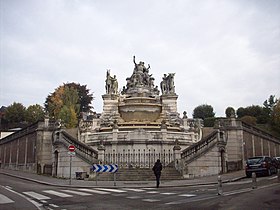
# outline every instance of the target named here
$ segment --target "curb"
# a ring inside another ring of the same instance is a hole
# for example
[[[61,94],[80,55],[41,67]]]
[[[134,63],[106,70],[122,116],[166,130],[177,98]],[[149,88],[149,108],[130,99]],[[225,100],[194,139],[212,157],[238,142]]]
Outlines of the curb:
[[[148,184],[147,182],[147,186],[139,185],[135,184],[134,186],[133,184],[129,186],[129,183],[124,183],[128,185],[127,186],[121,185],[116,184],[116,186],[112,185],[113,186],[104,185],[86,186],[82,185],[78,185],[72,184],[74,185],[58,184],[52,183],[34,179],[21,176],[7,173],[5,172],[0,172],[0,174],[4,174],[5,175],[14,177],[25,180],[37,183],[44,185],[60,187],[75,188],[94,188],[98,187],[109,188],[119,188],[117,187],[127,188],[131,187],[136,188],[140,188],[147,187],[156,188],[153,183],[152,187],[149,182]],[[161,188],[180,187],[197,186],[210,185],[214,185],[218,183],[216,182],[210,181],[212,182],[205,182],[189,183],[177,185],[161,185],[160,189]],[[226,183],[238,181],[246,177],[244,176],[240,177],[234,178],[233,179],[229,179],[222,181],[222,183]]]

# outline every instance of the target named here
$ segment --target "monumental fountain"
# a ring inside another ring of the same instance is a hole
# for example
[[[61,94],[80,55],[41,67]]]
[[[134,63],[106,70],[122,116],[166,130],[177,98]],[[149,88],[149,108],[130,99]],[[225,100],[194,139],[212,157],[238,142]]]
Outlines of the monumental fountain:
[[[164,74],[160,84],[161,94],[158,86],[155,85],[155,80],[150,73],[150,64],[146,67],[144,62],[136,63],[134,56],[133,58],[134,68],[131,76],[126,79],[126,84],[119,92],[117,77],[110,74],[110,70],[107,70],[105,82],[105,89],[106,93],[102,96],[103,100],[103,113],[90,120],[82,120],[80,123],[80,140],[98,151],[98,158],[100,162],[117,164],[121,167],[130,167],[151,168],[157,158],[161,160],[164,166],[176,164],[176,160],[180,159],[180,152],[201,139],[201,130],[202,125],[200,120],[188,119],[185,111],[182,118],[177,111],[177,102],[178,96],[175,92],[175,86],[174,81],[175,73]]]

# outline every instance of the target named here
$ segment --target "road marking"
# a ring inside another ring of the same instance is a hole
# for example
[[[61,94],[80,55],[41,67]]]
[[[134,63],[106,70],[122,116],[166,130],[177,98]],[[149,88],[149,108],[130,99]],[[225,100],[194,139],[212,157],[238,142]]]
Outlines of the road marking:
[[[39,210],[41,210],[41,208],[42,204],[38,203],[35,201],[20,193],[8,188],[4,187],[5,189],[18,195],[24,198],[30,202]]]
[[[55,208],[58,208],[60,206],[53,204],[49,204],[49,206],[51,206]]]
[[[72,197],[74,196],[65,193],[61,193],[53,190],[47,190],[43,191],[43,192],[54,195],[65,198],[66,197]]]
[[[88,193],[82,192],[81,192],[70,190],[60,190],[67,193],[70,193],[78,195],[84,196],[93,195]]]
[[[141,201],[152,202],[157,202],[161,200],[153,199],[144,199]]]
[[[99,194],[111,194],[108,192],[100,191],[92,189],[87,189],[81,188],[77,190],[88,192]]]
[[[276,176],[268,178],[269,180],[276,179],[278,177]]]
[[[14,201],[2,194],[0,194],[0,204],[2,204],[13,203]]]
[[[95,188],[95,189],[104,191],[113,192],[122,193],[127,192],[127,191],[115,189],[99,188]]]
[[[140,199],[142,197],[138,196],[130,196],[132,197],[127,197],[125,198],[132,199]]]
[[[188,197],[193,197],[197,195],[194,194],[181,194],[177,196]]]
[[[150,191],[146,193],[151,194],[156,194],[161,192],[155,191]]]
[[[137,189],[127,188],[122,189],[125,190],[137,192],[144,192],[146,190],[141,189]]]
[[[226,196],[238,194],[246,192],[252,191],[252,188],[244,188],[246,189],[237,190],[228,192],[224,192],[223,195]]]
[[[51,198],[35,192],[31,191],[26,191],[28,192],[23,192],[23,194],[27,195],[38,200],[42,200],[51,199]]]
[[[159,194],[166,195],[174,195],[178,193],[169,192],[165,192],[167,193],[161,193]]]

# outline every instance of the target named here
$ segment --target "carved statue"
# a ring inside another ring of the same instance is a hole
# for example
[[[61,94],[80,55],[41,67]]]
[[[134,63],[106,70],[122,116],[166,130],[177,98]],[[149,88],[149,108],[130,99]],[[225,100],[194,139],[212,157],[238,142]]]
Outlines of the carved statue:
[[[118,92],[118,83],[116,77],[116,75],[113,76],[115,77],[111,77],[110,74],[110,70],[107,70],[106,78],[105,83],[106,83],[105,87],[106,91],[106,94],[117,94]]]
[[[163,95],[164,94],[174,94],[175,92],[174,79],[175,73],[170,73],[169,72],[168,77],[165,73],[162,81],[160,84],[161,90]]]

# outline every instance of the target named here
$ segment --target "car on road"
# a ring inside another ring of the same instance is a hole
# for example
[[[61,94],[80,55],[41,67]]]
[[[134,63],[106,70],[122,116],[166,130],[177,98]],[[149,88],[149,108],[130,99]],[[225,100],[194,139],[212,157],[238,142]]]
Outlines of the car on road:
[[[272,158],[268,156],[255,156],[257,157],[252,157],[247,160],[245,169],[246,175],[247,177],[251,177],[253,172],[257,174],[255,175],[266,175],[270,176],[271,174],[276,173],[277,170],[274,163],[273,162]]]
[[[272,160],[273,164],[275,165],[276,169],[280,169],[280,157],[273,157]]]

